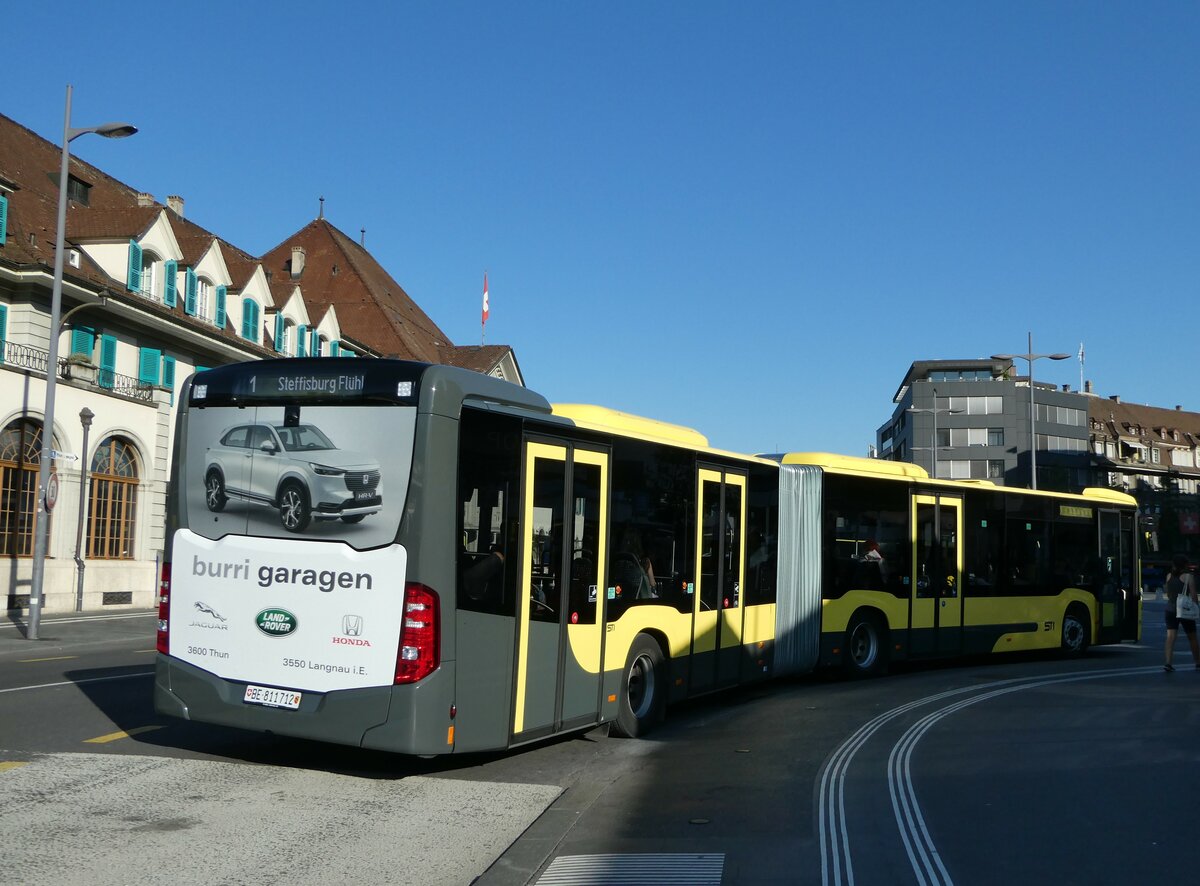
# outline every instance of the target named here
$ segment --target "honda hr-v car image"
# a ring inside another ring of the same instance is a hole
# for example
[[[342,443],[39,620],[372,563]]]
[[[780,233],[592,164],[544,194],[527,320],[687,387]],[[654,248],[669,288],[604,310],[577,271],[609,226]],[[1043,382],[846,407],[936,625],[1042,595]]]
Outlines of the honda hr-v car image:
[[[231,498],[278,509],[281,525],[290,532],[302,532],[314,520],[340,519],[347,524],[357,523],[382,509],[381,472],[377,461],[361,453],[339,449],[317,426],[308,423],[289,426],[261,423],[235,425],[222,433],[217,443],[206,450],[205,499],[209,511],[221,512]]]

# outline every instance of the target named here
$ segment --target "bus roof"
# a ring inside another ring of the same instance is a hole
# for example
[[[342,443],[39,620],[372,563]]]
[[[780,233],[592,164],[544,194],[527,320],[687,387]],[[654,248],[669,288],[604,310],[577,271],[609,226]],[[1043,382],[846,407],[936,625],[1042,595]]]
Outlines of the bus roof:
[[[822,452],[792,452],[769,457],[785,465],[811,465],[838,472],[866,475],[907,478],[912,479],[928,479],[928,474],[924,468],[911,463],[851,456]]]
[[[552,405],[553,414],[570,420],[579,426],[596,430],[602,430],[695,448],[709,449],[708,439],[696,430],[595,405],[570,403],[557,403]]]

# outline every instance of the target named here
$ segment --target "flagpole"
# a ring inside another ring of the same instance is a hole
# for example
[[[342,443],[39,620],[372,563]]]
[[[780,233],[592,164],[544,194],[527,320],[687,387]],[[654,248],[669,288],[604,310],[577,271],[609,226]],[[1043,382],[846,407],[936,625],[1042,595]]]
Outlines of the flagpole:
[[[1080,377],[1079,390],[1082,394],[1084,391],[1084,370],[1085,354],[1083,341],[1081,342],[1078,355],[1080,364]]]

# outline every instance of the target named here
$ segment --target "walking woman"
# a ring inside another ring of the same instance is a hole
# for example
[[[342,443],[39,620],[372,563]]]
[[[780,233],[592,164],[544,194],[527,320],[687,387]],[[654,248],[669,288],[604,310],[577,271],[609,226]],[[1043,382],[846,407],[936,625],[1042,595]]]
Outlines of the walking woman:
[[[1176,555],[1173,560],[1173,565],[1165,584],[1168,600],[1166,612],[1166,637],[1164,670],[1168,672],[1175,671],[1172,663],[1173,649],[1180,626],[1187,636],[1196,666],[1200,670],[1200,644],[1197,639],[1196,630],[1196,618],[1180,617],[1177,613],[1177,605],[1181,595],[1188,597],[1195,604],[1197,600],[1196,578],[1190,571],[1187,558],[1182,555]]]

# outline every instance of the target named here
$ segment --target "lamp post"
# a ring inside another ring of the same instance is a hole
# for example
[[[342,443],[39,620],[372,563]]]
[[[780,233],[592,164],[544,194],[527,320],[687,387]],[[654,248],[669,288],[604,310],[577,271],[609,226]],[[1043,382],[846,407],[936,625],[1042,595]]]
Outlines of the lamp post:
[[[1030,426],[1031,448],[1030,453],[1031,475],[1030,489],[1037,489],[1036,465],[1036,416],[1034,394],[1033,365],[1037,359],[1047,358],[1055,361],[1069,359],[1072,355],[1064,353],[1042,354],[1033,353],[1032,342],[1032,333],[1028,332],[1028,351],[1023,354],[994,354],[991,359],[998,360],[1011,360],[1019,358],[1028,361],[1028,380],[1030,395],[1029,399],[1030,411]]]
[[[935,480],[937,477],[937,454],[938,450],[937,433],[937,417],[939,413],[952,414],[961,414],[963,410],[937,406],[937,389],[932,389],[934,407],[928,408],[909,407],[906,411],[914,414],[926,413],[931,415],[933,424],[931,455],[931,475]],[[913,447],[914,451],[923,447]]]
[[[83,611],[85,563],[83,545],[83,532],[87,494],[88,462],[88,437],[94,414],[89,408],[85,407],[80,411],[79,416],[83,432],[81,458],[80,481],[75,559],[77,568],[76,611]]]
[[[72,140],[86,134],[96,134],[110,138],[127,137],[137,132],[137,128],[127,123],[107,123],[95,127],[71,128],[72,85],[66,87],[64,132],[60,170],[55,259],[51,306],[50,335],[47,360],[46,385],[35,522],[35,543],[32,570],[27,639],[37,640],[43,603],[44,563],[48,549],[48,512],[46,508],[46,493],[49,479],[52,447],[59,332],[61,310],[66,216],[69,175],[69,145]]]

